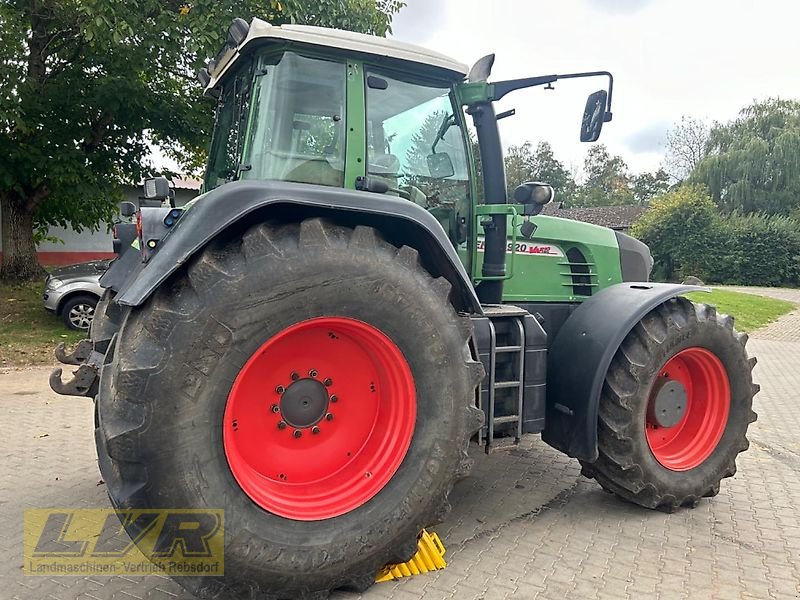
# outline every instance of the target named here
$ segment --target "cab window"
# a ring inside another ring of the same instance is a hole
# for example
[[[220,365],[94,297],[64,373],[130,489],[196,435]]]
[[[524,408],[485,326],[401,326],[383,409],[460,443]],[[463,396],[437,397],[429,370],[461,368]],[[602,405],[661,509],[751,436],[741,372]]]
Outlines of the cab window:
[[[249,108],[252,71],[248,65],[228,81],[224,87],[216,109],[214,130],[210,152],[209,161],[204,183],[204,189],[209,190],[238,178],[242,136],[246,126],[246,120]]]
[[[466,239],[469,205],[469,172],[464,143],[464,134],[456,114],[448,86],[407,80],[375,69],[366,73],[367,121],[367,175],[386,181],[391,193],[416,203],[434,214],[455,244],[460,244]]]
[[[256,69],[255,75],[253,108],[243,158],[241,179],[278,180],[342,187],[344,182],[345,150],[345,100],[346,68],[344,63],[302,56],[291,52],[285,52],[281,55],[262,58]]]

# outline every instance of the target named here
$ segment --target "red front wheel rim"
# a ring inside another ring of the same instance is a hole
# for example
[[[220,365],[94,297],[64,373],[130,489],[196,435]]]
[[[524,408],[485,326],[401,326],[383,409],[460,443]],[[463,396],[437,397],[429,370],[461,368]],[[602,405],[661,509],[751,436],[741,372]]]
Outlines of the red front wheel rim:
[[[662,466],[673,471],[687,471],[701,465],[713,452],[719,443],[726,428],[730,406],[730,384],[724,365],[714,353],[703,347],[691,347],[674,354],[662,367],[650,393],[646,423],[646,433],[648,444],[653,455]],[[663,426],[655,415],[656,390],[666,381],[681,391],[681,402],[685,401],[685,406],[679,406],[683,416],[676,423]]]
[[[277,515],[296,520],[319,520],[335,517],[354,510],[378,494],[396,473],[410,446],[416,418],[416,396],[412,373],[401,351],[383,332],[365,322],[343,317],[319,317],[292,325],[265,342],[249,359],[237,377],[229,394],[224,415],[223,443],[228,464],[239,486],[258,506]]]

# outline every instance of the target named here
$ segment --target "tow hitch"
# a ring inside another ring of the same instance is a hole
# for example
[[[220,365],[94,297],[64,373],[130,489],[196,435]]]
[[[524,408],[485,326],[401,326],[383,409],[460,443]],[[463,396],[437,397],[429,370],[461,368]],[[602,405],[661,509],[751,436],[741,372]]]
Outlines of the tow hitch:
[[[80,342],[72,352],[67,352],[64,344],[60,343],[55,350],[55,357],[63,364],[79,366],[77,370],[73,371],[73,377],[67,382],[62,381],[62,368],[55,368],[51,373],[49,380],[50,387],[54,392],[63,395],[86,397],[94,398],[98,389],[100,371],[103,361],[103,355],[93,350],[91,340],[85,339]]]

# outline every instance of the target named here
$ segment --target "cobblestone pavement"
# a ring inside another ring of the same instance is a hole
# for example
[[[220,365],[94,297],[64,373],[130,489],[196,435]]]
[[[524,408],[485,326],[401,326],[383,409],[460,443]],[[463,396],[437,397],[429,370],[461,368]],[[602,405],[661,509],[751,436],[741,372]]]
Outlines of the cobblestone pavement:
[[[668,515],[622,503],[579,475],[579,465],[531,436],[517,450],[488,456],[475,450],[476,467],[473,476],[457,485],[451,498],[453,510],[446,522],[436,528],[447,547],[448,568],[440,572],[376,585],[362,595],[336,593],[335,600],[411,599],[594,598],[731,598],[800,598],[800,374],[800,343],[769,339],[751,339],[748,349],[760,358],[755,374],[763,389],[755,401],[759,419],[750,429],[751,448],[738,460],[739,472],[725,481],[717,498],[702,501],[697,508]],[[161,600],[190,598],[172,581],[162,577],[25,577],[22,572],[23,509],[49,507],[108,507],[108,502],[96,468],[91,401],[55,396],[47,387],[47,369],[0,372],[0,432],[0,598],[18,599],[99,600],[145,598]]]
[[[753,333],[753,337],[794,342],[800,342],[800,289],[782,288],[742,287],[726,287],[725,289],[786,300],[796,304],[797,308],[785,316]]]

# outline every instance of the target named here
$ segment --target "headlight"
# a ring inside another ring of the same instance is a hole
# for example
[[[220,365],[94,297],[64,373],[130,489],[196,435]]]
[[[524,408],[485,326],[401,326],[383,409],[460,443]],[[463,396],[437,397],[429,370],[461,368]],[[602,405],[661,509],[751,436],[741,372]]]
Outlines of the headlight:
[[[61,280],[53,278],[48,281],[46,285],[46,289],[56,289],[60,287],[64,284]]]

